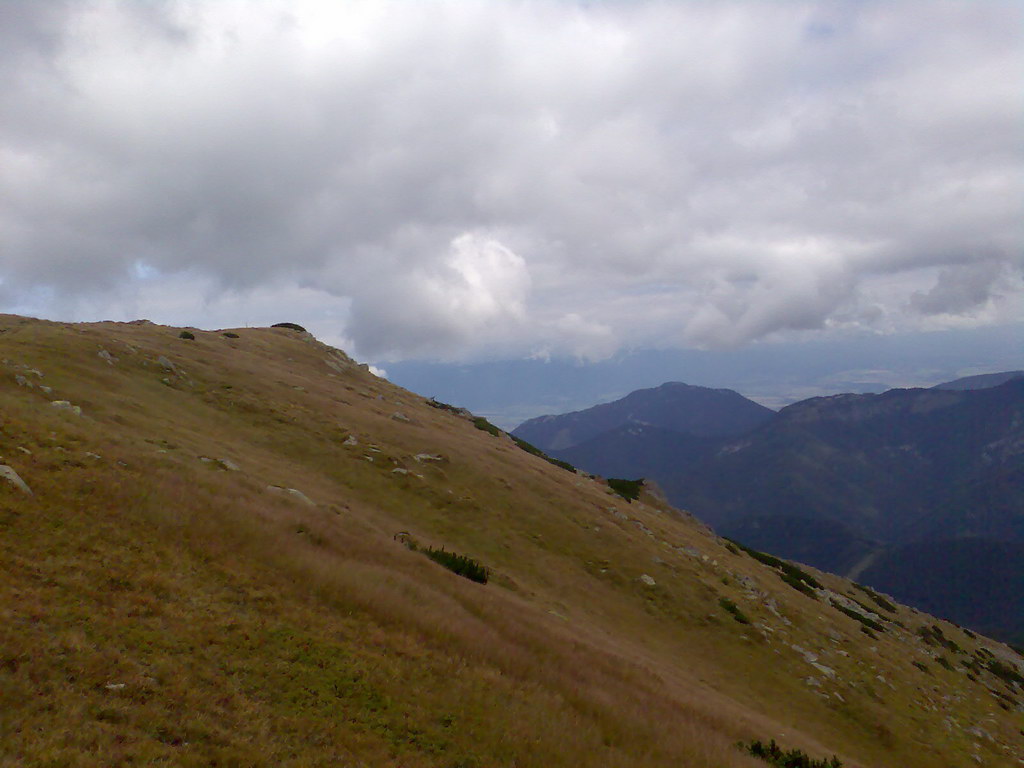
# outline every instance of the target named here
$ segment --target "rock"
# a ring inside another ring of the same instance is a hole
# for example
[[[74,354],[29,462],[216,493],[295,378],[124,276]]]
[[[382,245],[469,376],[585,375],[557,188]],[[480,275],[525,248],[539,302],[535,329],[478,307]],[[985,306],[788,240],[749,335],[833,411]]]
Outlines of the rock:
[[[316,506],[316,504],[303,493],[296,489],[272,485],[267,486],[267,490],[273,493],[280,495],[289,496],[310,506]]]
[[[409,470],[399,467],[397,467],[393,469],[392,468],[391,473],[395,474],[404,475],[409,475]]]
[[[638,578],[642,583],[648,586],[655,586],[656,584],[655,580],[651,576],[647,574],[643,574]]]
[[[349,435],[342,444],[348,446],[358,446],[358,441],[353,435]]]
[[[51,387],[44,385],[39,385],[40,390],[45,394],[48,394],[46,395],[52,394],[53,391]]]
[[[12,467],[5,465],[0,465],[0,477],[26,494],[31,496],[34,495],[29,487]]]
[[[438,455],[423,453],[414,455],[414,459],[419,462],[432,462],[439,463],[447,461],[442,455],[436,454]]]
[[[93,452],[85,451],[85,456],[94,460],[101,460],[102,456]]]
[[[81,416],[82,412],[81,407],[70,403],[69,401],[63,400],[51,401],[51,406],[63,410],[67,410],[77,416]]]
[[[391,416],[392,420],[404,423],[411,423],[411,419],[403,413],[396,411]]]
[[[814,677],[808,677],[804,679],[804,682],[807,686],[817,688],[821,686],[821,681]]]
[[[240,467],[230,459],[222,458],[213,458],[204,456],[200,456],[199,459],[202,462],[212,464],[223,470],[232,471],[239,471]]]
[[[15,380],[19,387],[20,386],[29,388],[33,388],[34,385],[25,377],[19,374],[15,374]]]
[[[166,370],[176,374],[178,372],[175,364],[166,357],[161,355],[157,360],[157,363]]]
[[[123,690],[127,685],[123,683],[109,683],[104,686],[107,690],[115,691],[113,690]]]
[[[113,365],[117,362],[117,358],[112,355],[105,349],[101,349],[97,354],[98,357],[102,359],[108,363],[108,365]]]
[[[836,678],[837,674],[835,670],[825,665],[811,661],[811,665],[820,672],[825,675],[826,678],[833,680]]]

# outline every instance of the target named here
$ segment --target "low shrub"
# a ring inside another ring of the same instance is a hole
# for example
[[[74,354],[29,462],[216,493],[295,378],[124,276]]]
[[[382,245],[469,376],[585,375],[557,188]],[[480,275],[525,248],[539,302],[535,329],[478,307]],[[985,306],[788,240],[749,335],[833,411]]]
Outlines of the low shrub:
[[[643,478],[635,480],[631,480],[619,478],[608,478],[606,482],[613,491],[629,502],[633,500],[637,500],[644,482]]]
[[[484,417],[473,417],[473,423],[476,428],[487,432],[493,436],[498,437],[502,434],[502,430],[492,424]]]
[[[943,647],[956,653],[964,653],[963,649],[954,641],[945,637],[942,629],[937,625],[919,627],[917,633],[926,644],[937,647]]]
[[[931,674],[930,670],[924,663],[917,661],[913,661],[911,664],[923,672],[927,674]]]
[[[239,338],[239,335],[235,333],[231,332],[223,332],[223,336],[228,338],[235,339]]]
[[[179,333],[179,339],[194,340],[195,336],[191,331],[184,330]]]
[[[1003,663],[996,659],[990,659],[987,663],[986,668],[994,675],[1007,683],[1016,683],[1024,687],[1024,678],[1014,666]]]
[[[572,464],[555,458],[548,455],[532,444],[514,435],[509,435],[519,448],[552,464],[568,471],[575,473],[577,469]]]
[[[953,666],[944,656],[940,656],[935,659],[936,663],[949,671],[953,671]]]
[[[425,555],[458,575],[482,584],[486,584],[488,580],[488,569],[477,561],[467,556],[446,551],[443,547],[439,549],[429,548],[419,550]]]
[[[725,610],[731,614],[736,621],[742,624],[751,624],[750,620],[732,600],[722,597],[719,601],[719,605]]]
[[[814,597],[813,589],[821,589],[822,585],[808,573],[791,563],[766,553],[760,552],[731,539],[727,539],[728,542],[745,552],[753,558],[766,565],[780,570],[783,580],[792,587]]]
[[[864,626],[876,632],[885,632],[884,626],[856,611],[839,604],[832,603],[833,607],[845,614],[858,621]]]
[[[760,759],[777,768],[842,768],[842,763],[835,754],[829,759],[815,760],[799,749],[784,750],[772,739],[767,745],[758,740],[747,744],[741,742],[738,746],[751,755]]]
[[[436,398],[431,398],[426,401],[429,406],[442,410],[444,410],[459,415],[466,413],[465,409],[434,399]]]
[[[881,608],[890,613],[896,613],[896,606],[869,587],[852,581],[852,586],[865,594]]]
[[[271,327],[278,328],[284,328],[304,333],[307,332],[305,328],[300,325],[294,323],[288,322],[282,322],[271,325]]]

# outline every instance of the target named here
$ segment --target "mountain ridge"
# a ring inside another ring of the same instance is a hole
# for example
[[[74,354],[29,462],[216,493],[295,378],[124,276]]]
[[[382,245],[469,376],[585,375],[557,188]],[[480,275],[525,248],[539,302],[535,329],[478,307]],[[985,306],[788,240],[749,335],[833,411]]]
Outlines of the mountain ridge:
[[[1006,646],[908,608],[880,602],[842,578],[743,552],[648,493],[629,503],[599,481],[550,464],[479,420],[380,380],[341,352],[293,329],[240,328],[214,332],[137,323],[68,324],[0,315],[0,461],[22,480],[32,495],[0,477],[0,683],[7,703],[0,718],[0,764],[351,765],[429,767],[638,765],[751,768],[762,764],[734,745],[769,738],[822,759],[836,753],[847,768],[967,765],[978,755],[990,766],[1012,765],[1024,756],[1017,739],[1021,691],[1007,670],[1024,670],[1024,660]],[[464,556],[488,569],[486,585],[462,578],[423,554],[429,547]],[[937,648],[937,635],[961,650]]]

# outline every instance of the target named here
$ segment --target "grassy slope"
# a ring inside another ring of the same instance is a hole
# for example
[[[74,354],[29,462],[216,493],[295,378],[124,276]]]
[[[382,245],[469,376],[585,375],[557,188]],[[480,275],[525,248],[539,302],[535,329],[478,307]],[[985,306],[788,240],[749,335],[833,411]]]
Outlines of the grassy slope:
[[[179,340],[176,329],[128,324],[65,325],[0,316],[0,455],[34,488],[33,498],[0,484],[0,765],[53,764],[508,766],[762,766],[733,748],[737,739],[774,738],[818,756],[836,752],[851,766],[927,766],[1016,764],[1024,715],[1002,709],[989,689],[1022,698],[990,675],[943,670],[913,632],[933,619],[901,607],[902,624],[871,641],[853,619],[786,586],[771,569],[726,548],[696,524],[651,500],[629,506],[595,481],[565,472],[384,381],[308,337],[283,329],[238,329],[239,339],[196,330],[196,341]],[[398,532],[481,559],[494,571],[486,587],[462,579],[393,541]],[[938,622],[968,654],[981,645],[1006,655],[1006,648]],[[812,651],[839,674],[833,682],[815,670],[791,645]],[[733,599],[754,624],[738,624],[718,602]],[[300,489],[315,505],[267,491],[270,484]],[[49,405],[61,398],[83,407],[80,418]],[[775,598],[788,627],[749,589]],[[203,457],[231,459],[241,470],[228,472]],[[847,582],[819,575],[835,592],[849,592]],[[175,375],[156,362],[162,354],[179,366]],[[418,453],[441,454],[442,462],[419,462]],[[111,365],[97,355],[102,348],[119,359]]]

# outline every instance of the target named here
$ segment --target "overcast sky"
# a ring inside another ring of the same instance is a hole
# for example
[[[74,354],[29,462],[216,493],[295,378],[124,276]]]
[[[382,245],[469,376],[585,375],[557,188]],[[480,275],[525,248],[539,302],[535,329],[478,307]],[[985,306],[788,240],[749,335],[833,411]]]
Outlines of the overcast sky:
[[[373,361],[571,356],[594,361],[637,347],[729,349],[768,339],[997,326],[1024,322],[1024,2],[911,1],[749,2],[244,1],[116,2],[0,0],[0,310],[61,319],[137,318],[205,328],[298,321],[322,338]]]

